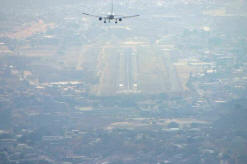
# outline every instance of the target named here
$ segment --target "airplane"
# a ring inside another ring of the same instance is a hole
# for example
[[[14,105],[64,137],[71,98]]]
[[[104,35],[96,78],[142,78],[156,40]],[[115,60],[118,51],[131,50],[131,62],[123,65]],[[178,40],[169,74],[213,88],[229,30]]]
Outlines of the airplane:
[[[104,16],[99,16],[86,13],[81,13],[88,16],[99,18],[97,19],[100,21],[104,20],[104,23],[107,23],[108,20],[109,24],[112,20],[115,20],[116,25],[117,23],[122,21],[122,20],[126,18],[130,18],[140,16],[140,15],[123,16],[119,15],[115,15],[113,12],[113,0],[112,2],[111,11],[108,15]]]

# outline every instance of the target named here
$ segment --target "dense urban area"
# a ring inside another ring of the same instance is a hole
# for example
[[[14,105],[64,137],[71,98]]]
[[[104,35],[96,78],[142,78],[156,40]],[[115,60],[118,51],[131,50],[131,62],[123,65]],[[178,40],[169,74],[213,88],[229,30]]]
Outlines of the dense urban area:
[[[118,24],[101,22],[96,18],[87,17],[81,12],[88,12],[96,15],[105,14],[110,11],[111,1],[69,0],[35,0],[2,0],[0,10],[0,164],[165,164],[247,164],[247,73],[247,2],[243,0],[131,0],[114,1],[114,14],[127,15],[140,14],[139,17],[124,20]]]

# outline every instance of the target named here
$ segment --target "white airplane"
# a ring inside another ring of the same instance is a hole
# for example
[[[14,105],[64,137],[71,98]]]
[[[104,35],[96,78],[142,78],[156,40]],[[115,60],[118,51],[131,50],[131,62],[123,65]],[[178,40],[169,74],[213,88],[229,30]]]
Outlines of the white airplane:
[[[130,18],[139,16],[139,15],[123,16],[119,15],[115,15],[113,12],[113,0],[112,3],[111,10],[110,14],[109,14],[105,16],[99,16],[86,13],[81,13],[88,16],[99,18],[97,19],[100,21],[104,20],[104,23],[111,22],[111,20],[115,20],[115,23],[118,23],[118,20],[120,23],[123,19],[127,18]]]

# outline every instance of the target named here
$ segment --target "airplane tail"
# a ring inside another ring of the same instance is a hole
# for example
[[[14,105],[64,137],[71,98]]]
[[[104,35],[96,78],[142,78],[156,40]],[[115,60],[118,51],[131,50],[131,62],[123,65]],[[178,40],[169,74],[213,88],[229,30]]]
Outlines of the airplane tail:
[[[112,0],[111,7],[111,14],[113,14],[113,0]]]

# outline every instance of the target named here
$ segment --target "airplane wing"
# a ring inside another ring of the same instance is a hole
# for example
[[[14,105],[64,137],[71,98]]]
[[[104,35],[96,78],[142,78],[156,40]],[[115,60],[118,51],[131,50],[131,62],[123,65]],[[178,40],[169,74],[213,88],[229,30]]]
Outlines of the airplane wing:
[[[81,13],[88,16],[99,18],[103,16],[99,16],[86,13]]]
[[[136,17],[141,15],[132,15],[130,16],[116,16],[117,19],[122,19]]]

